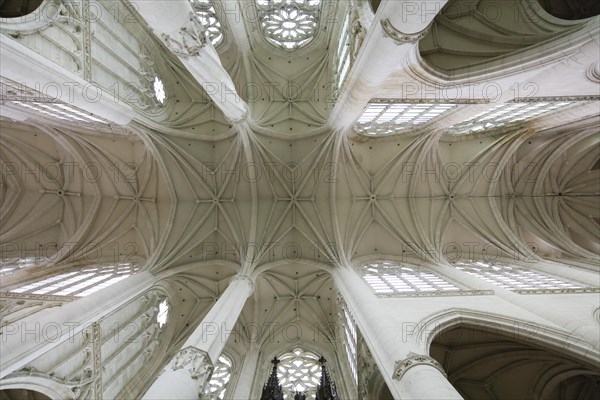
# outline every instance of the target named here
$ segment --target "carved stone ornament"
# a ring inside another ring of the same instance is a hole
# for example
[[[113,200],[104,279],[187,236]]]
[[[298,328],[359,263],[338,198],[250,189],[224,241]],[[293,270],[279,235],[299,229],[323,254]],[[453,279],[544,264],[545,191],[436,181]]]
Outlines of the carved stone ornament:
[[[418,365],[425,365],[433,367],[437,369],[445,376],[447,376],[441,365],[434,359],[430,357],[425,355],[420,355],[413,352],[408,353],[408,357],[400,361],[397,361],[395,365],[393,377],[396,380],[400,380],[405,373],[411,368]]]
[[[190,346],[181,350],[174,356],[171,368],[175,371],[181,369],[183,369],[190,374],[191,378],[198,381],[198,385],[199,393],[202,393],[206,384],[209,380],[213,370],[213,365],[208,354],[204,351]]]
[[[595,62],[597,63],[592,63],[588,68],[586,72],[586,78],[592,82],[596,83],[600,83],[600,62]]]
[[[406,34],[399,31],[392,25],[388,18],[381,20],[381,24],[384,31],[384,36],[392,38],[396,43],[398,45],[417,42],[427,35],[432,25],[433,24],[429,24],[426,28],[419,32],[411,34]]]
[[[190,12],[189,22],[182,27],[179,31],[179,40],[163,32],[162,36],[168,48],[175,54],[186,59],[192,56],[198,56],[201,49],[205,47],[208,41],[207,34],[205,29],[194,12]]]

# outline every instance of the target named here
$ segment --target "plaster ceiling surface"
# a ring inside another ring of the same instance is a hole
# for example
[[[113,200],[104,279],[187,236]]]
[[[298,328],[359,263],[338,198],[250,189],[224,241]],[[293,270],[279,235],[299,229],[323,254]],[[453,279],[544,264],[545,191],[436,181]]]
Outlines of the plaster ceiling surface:
[[[249,16],[253,0],[213,2],[225,34],[216,48],[207,43],[200,57],[180,58],[169,50],[159,33],[176,29],[143,8],[158,2],[126,2],[140,23],[118,28],[140,52],[130,51],[131,65],[142,65],[153,74],[133,74],[138,80],[162,78],[167,98],[162,106],[142,91],[136,104],[126,106],[132,122],[120,127],[107,112],[99,124],[65,122],[6,102],[2,108],[0,147],[0,237],[3,260],[36,257],[42,265],[12,274],[7,283],[54,274],[65,268],[89,263],[132,262],[164,278],[176,301],[172,351],[178,348],[215,302],[236,272],[257,276],[254,292],[245,306],[229,345],[242,354],[247,343],[260,343],[267,351],[279,352],[278,341],[294,346],[300,339],[324,354],[332,349],[310,335],[335,342],[336,289],[327,270],[388,256],[406,263],[445,265],[459,259],[507,260],[522,263],[554,258],[595,269],[600,249],[600,149],[597,69],[597,18],[568,22],[553,20],[490,23],[484,18],[469,28],[462,19],[440,14],[429,27],[398,21],[400,2],[382,1],[375,15],[365,1],[356,2],[365,34],[360,45],[353,44],[352,68],[341,86],[336,80],[337,50],[345,16],[352,15],[351,3],[323,0],[319,26],[310,42],[296,49],[279,48],[265,38],[258,20]],[[441,89],[493,81],[500,93],[494,100],[477,94],[457,102],[457,109],[400,134],[380,137],[359,136],[351,127],[371,100],[448,103]],[[473,134],[451,136],[446,129],[503,102],[516,100],[527,83],[534,83],[544,99],[576,102],[573,108]],[[282,326],[298,324],[303,330],[302,339],[292,330],[278,329],[275,337],[264,330],[252,337],[251,327],[276,321]],[[109,20],[97,24],[93,47],[108,42]],[[109,82],[109,52],[93,60],[103,72],[96,76]],[[172,3],[173,21],[187,18],[175,12],[184,2]],[[231,110],[248,110],[241,120],[231,119]],[[14,38],[34,48],[41,39]],[[555,55],[548,43],[562,45],[563,56]],[[471,46],[473,53],[451,51],[453,46]],[[212,91],[221,82],[230,92]],[[418,85],[408,94],[406,83]],[[3,75],[3,83],[15,77]]]
[[[337,265],[372,254],[403,256],[431,263],[444,261],[448,244],[479,243],[479,253],[485,245],[492,245],[497,256],[536,260],[547,255],[587,260],[598,259],[598,163],[597,101],[579,107],[583,112],[568,111],[578,118],[559,127],[551,117],[518,123],[488,133],[447,140],[443,129],[467,113],[464,109],[411,134],[369,139],[333,127],[331,122],[346,104],[346,97],[314,90],[330,90],[331,76],[339,24],[323,18],[312,42],[297,50],[278,49],[264,38],[257,22],[247,18],[236,20],[223,13],[224,38],[217,48],[223,67],[230,75],[250,111],[244,122],[228,122],[217,102],[184,66],[169,53],[158,62],[168,98],[157,118],[132,121],[127,135],[103,134],[82,124],[71,125],[33,116],[21,123],[6,117],[3,123],[2,148],[2,241],[19,244],[26,252],[36,252],[41,245],[54,266],[85,261],[93,247],[102,259],[137,258],[155,272],[183,264],[218,260],[232,262],[245,272],[284,261]],[[324,0],[322,12],[338,17],[346,14],[348,5]],[[377,51],[383,39],[366,37],[362,51]],[[272,92],[248,98],[248,85]],[[361,83],[350,79],[341,91],[352,92]],[[521,21],[521,25],[501,28],[514,31],[531,24]],[[353,67],[361,72],[360,56]],[[398,65],[395,74],[406,71]]]

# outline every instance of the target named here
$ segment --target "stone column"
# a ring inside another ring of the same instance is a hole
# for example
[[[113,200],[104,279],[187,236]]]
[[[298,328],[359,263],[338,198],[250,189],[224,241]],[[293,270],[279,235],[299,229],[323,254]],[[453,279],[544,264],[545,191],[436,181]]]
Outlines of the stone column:
[[[429,399],[458,399],[462,398],[447,379],[446,374],[441,365],[434,359],[427,355],[413,353],[409,353],[405,359],[396,362],[394,372],[393,379],[399,382],[399,387],[402,399],[413,399],[418,400],[426,398]]]
[[[254,344],[251,344],[246,353],[233,395],[230,397],[233,399],[250,399],[252,394],[252,388],[257,369],[259,354],[258,350]]]
[[[419,351],[401,340],[401,326],[382,305],[382,303],[358,274],[349,267],[338,267],[332,270],[332,276],[357,324],[387,385],[395,399],[426,399],[430,400],[439,399],[449,400],[462,398],[446,378],[440,365],[430,357],[426,355],[415,354],[410,350]]]
[[[219,299],[196,329],[166,367],[142,398],[146,400],[187,400],[198,399],[203,392],[210,378],[213,368],[213,363],[220,355],[248,297],[252,292],[254,285],[254,280],[247,275],[238,275],[230,283]]]
[[[218,54],[208,39],[206,29],[203,27],[188,1],[157,1],[131,0],[132,4],[157,36],[179,59],[189,72],[204,89],[214,102],[223,112],[226,119],[232,123],[237,123],[246,119],[249,111],[247,103],[241,99],[230,76],[222,65]]]

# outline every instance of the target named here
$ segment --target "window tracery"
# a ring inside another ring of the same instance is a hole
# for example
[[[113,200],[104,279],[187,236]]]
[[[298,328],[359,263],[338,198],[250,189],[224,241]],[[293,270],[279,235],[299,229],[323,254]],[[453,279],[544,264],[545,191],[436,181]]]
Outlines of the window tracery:
[[[351,15],[347,12],[340,34],[340,39],[337,51],[337,59],[338,61],[336,75],[338,85],[338,88],[341,88],[350,69],[352,54],[350,43],[351,39],[350,24]]]
[[[514,123],[532,119],[539,116],[564,107],[573,104],[573,102],[567,101],[558,101],[556,102],[514,102],[506,103],[495,106],[488,110],[480,113],[462,122],[449,127],[448,133],[454,135],[460,135],[477,133],[494,128],[500,127]]]
[[[96,117],[92,114],[84,112],[73,106],[61,103],[39,102],[34,102],[12,101],[11,103],[20,107],[23,107],[29,110],[35,111],[56,119],[67,121],[87,123],[108,123],[104,120]]]
[[[322,0],[256,0],[256,4],[259,12],[259,23],[264,35],[269,42],[277,46],[287,50],[293,50],[301,47],[309,43],[315,36],[318,26]]]
[[[431,272],[423,270],[415,266],[404,266],[394,262],[386,261],[381,261],[368,264],[364,266],[362,271],[364,279],[376,294],[413,294],[425,292],[445,292],[460,291],[460,288]]]
[[[202,25],[207,31],[209,39],[214,47],[218,46],[224,39],[223,27],[217,15],[214,5],[208,0],[190,0],[192,7],[199,19]]]
[[[347,360],[355,382],[358,383],[358,369],[357,348],[358,338],[356,325],[345,303],[340,297],[339,299],[340,307],[342,311],[342,322],[344,343],[346,350]]]
[[[316,392],[317,386],[319,385],[321,376],[321,367],[319,363],[319,356],[311,352],[296,348],[291,351],[284,354],[279,357],[280,362],[278,366],[278,377],[283,388],[284,395],[284,399],[294,399],[294,392],[304,392],[307,398],[313,398]]]
[[[557,277],[553,277],[544,273],[531,270],[525,267],[514,265],[504,265],[496,263],[490,263],[479,261],[472,262],[458,261],[454,264],[456,268],[485,281],[509,290],[531,290],[542,289],[549,290],[572,289],[579,289],[583,286]]]
[[[96,267],[84,268],[78,271],[65,272],[9,290],[13,293],[42,294],[61,296],[69,296],[84,297],[118,282],[137,272],[139,269],[138,265],[127,263],[114,264],[116,265]]]
[[[48,260],[44,257],[24,257],[24,258],[4,260],[0,261],[0,276],[5,275],[11,274],[21,269],[30,267],[38,264],[42,264]]]
[[[205,395],[203,398],[210,400],[224,399],[231,376],[232,372],[232,362],[230,358],[225,355],[221,355],[218,359],[214,366],[213,373],[205,391]]]
[[[355,124],[354,128],[357,133],[372,136],[389,135],[403,132],[417,125],[421,125],[430,121],[455,108],[457,104],[435,103],[400,103],[389,101],[374,101],[369,104]]]

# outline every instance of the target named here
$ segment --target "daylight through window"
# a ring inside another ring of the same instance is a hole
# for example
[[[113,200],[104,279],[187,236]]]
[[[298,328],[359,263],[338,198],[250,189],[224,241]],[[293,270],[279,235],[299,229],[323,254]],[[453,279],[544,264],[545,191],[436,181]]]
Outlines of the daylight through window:
[[[137,272],[140,268],[136,265],[127,263],[122,263],[111,266],[91,267],[76,271],[62,273],[57,275],[10,290],[13,293],[22,293],[84,297],[118,282]]]
[[[321,0],[256,0],[256,4],[259,12],[259,22],[263,33],[269,42],[284,49],[291,50],[301,47],[309,43],[314,37],[317,30],[322,2]]]
[[[582,286],[574,283],[539,272],[533,271],[527,268],[513,265],[499,265],[496,263],[490,263],[478,261],[474,262],[466,262],[460,261],[455,263],[455,267],[488,282],[509,290],[522,290],[545,289],[557,290],[558,289],[571,289],[582,288]]]
[[[365,109],[355,125],[355,130],[359,133],[370,136],[387,135],[398,133],[409,129],[412,127],[426,123],[454,108],[456,104],[445,104],[423,103],[412,104],[408,103],[380,102],[371,102]]]
[[[458,124],[456,124],[448,128],[448,134],[458,135],[476,133],[518,122],[525,121],[561,108],[574,103],[565,101],[563,102],[535,102],[513,103],[506,103],[495,106],[488,110],[480,113]]]
[[[209,39],[214,47],[221,43],[224,37],[222,25],[218,18],[214,5],[208,0],[190,0],[194,11],[199,18],[201,25],[207,30]]]
[[[278,377],[283,388],[284,392],[284,399],[293,399],[293,393],[297,391],[306,393],[307,399],[313,398],[317,387],[320,382],[321,372],[321,367],[319,363],[319,356],[311,352],[305,351],[299,347],[289,352],[279,356],[280,362],[278,366]]]
[[[214,367],[213,373],[204,394],[203,399],[211,400],[224,399],[231,376],[232,362],[226,355],[221,355],[216,363]]]
[[[421,292],[454,291],[460,291],[458,287],[429,271],[423,271],[415,266],[404,266],[393,262],[385,261],[370,263],[363,267],[363,277],[376,294],[412,294]]]

